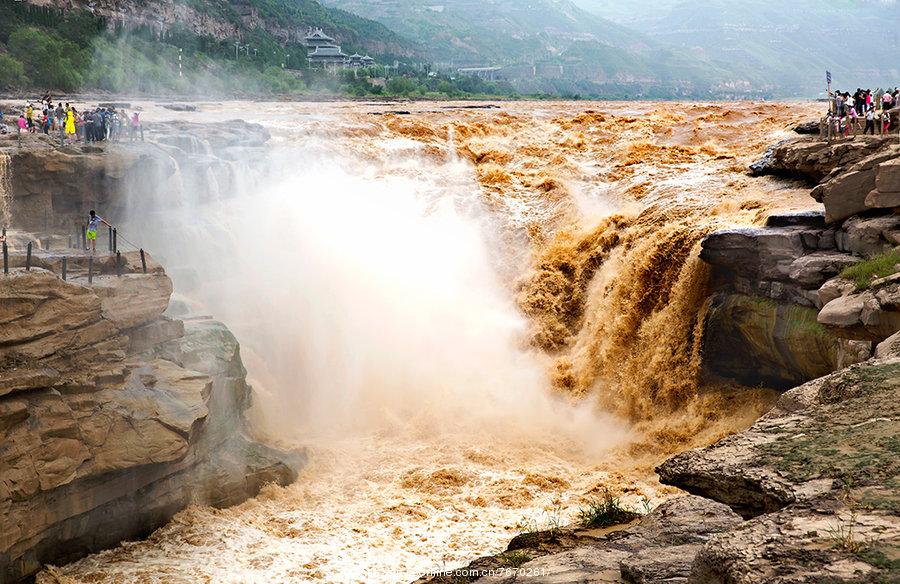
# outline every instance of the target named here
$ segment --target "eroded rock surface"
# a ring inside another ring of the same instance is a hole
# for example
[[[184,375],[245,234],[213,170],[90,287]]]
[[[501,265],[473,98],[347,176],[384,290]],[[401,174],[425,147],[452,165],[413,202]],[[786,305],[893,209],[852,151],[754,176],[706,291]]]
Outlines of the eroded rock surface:
[[[770,174],[792,178],[801,178],[817,184],[823,181],[835,171],[848,167],[896,143],[896,138],[889,136],[858,136],[851,140],[840,140],[829,142],[821,139],[817,136],[805,136],[783,141],[770,149],[764,160],[750,167],[753,174],[760,175]]]
[[[0,148],[0,152],[10,155],[11,181],[11,209],[18,229],[75,234],[89,209],[95,208],[106,217],[122,217],[126,208],[141,213],[143,201],[154,201],[160,191],[179,193],[187,189],[203,200],[229,195],[234,189],[236,174],[232,165],[238,160],[248,163],[261,162],[263,147],[271,136],[263,126],[238,120],[215,124],[196,124],[174,121],[154,125],[146,133],[147,142],[131,143],[99,143],[91,145],[71,145],[59,149],[57,140],[43,135],[28,136],[28,148]],[[168,201],[178,205],[179,197],[174,196]]]
[[[604,530],[566,529],[528,534],[513,539],[506,553],[476,560],[461,572],[469,575],[462,577],[451,573],[419,579],[419,583],[449,583],[478,581],[486,583],[615,582],[649,583],[654,582],[687,583],[694,557],[713,534],[724,532],[740,524],[742,519],[726,506],[701,497],[683,496],[665,502],[633,525]]]
[[[777,302],[761,297],[736,294],[717,294],[712,298],[704,333],[704,366],[711,374],[736,379],[748,385],[764,383],[777,387],[791,387],[832,372],[841,366],[844,342],[817,322],[817,312],[814,308]]]
[[[277,452],[247,438],[242,414],[251,401],[237,341],[222,324],[208,319],[183,322],[163,317],[173,285],[161,268],[143,272],[133,260],[127,273],[117,278],[98,257],[98,272],[92,284],[76,269],[67,283],[50,270],[15,268],[0,277],[0,582],[15,582],[37,571],[45,563],[61,563],[151,532],[191,502],[231,505],[251,496],[266,482],[286,483],[294,479],[303,455]],[[47,267],[56,265],[52,258],[44,258]]]
[[[900,509],[900,447],[895,438],[900,432],[900,359],[861,363],[785,392],[774,408],[745,432],[726,438],[712,446],[679,454],[657,468],[661,481],[725,503],[747,516],[776,511],[794,502],[828,494],[837,496],[843,483],[852,484],[855,493],[864,501],[870,496],[875,507]],[[875,494],[886,489],[894,493]]]
[[[755,584],[761,582],[776,584],[862,583],[896,582],[899,575],[896,567],[891,568],[900,540],[900,517],[889,511],[864,509],[854,502],[847,503],[831,498],[823,498],[793,505],[781,511],[754,519],[728,532],[712,538],[695,556],[689,581],[713,584]]]
[[[823,299],[829,299],[817,316],[818,323],[832,330],[841,337],[880,343],[900,330],[900,273],[874,281],[868,289],[858,290],[851,282],[849,286],[841,286],[840,281],[833,283],[825,289]],[[840,294],[832,298],[832,290],[840,291]]]

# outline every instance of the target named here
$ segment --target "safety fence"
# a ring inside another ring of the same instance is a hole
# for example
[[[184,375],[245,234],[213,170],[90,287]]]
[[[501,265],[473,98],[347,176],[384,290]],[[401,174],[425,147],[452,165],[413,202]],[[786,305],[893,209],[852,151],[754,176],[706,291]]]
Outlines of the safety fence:
[[[59,274],[62,280],[68,280],[69,274],[69,259],[87,259],[87,282],[92,285],[95,274],[95,254],[87,246],[87,226],[81,225],[79,233],[73,241],[73,236],[68,236],[68,249],[78,249],[80,239],[82,254],[68,256],[64,254],[59,258],[60,262]],[[108,256],[115,255],[115,274],[118,278],[123,276],[124,267],[122,252],[119,248],[119,238],[139,252],[142,274],[148,274],[146,255],[144,249],[132,243],[119,235],[117,228],[109,227],[107,248]],[[3,274],[8,276],[10,269],[9,246],[7,240],[7,230],[4,226],[2,230],[2,244]],[[30,271],[33,266],[33,258],[34,242],[30,241],[26,243],[25,270]],[[51,252],[49,242],[42,249],[38,241],[38,248]]]

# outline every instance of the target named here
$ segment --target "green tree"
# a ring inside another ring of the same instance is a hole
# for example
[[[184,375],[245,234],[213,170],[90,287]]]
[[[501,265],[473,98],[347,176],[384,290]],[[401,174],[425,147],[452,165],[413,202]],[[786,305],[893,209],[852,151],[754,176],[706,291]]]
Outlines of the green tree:
[[[10,36],[8,44],[9,53],[23,65],[26,75],[37,85],[49,88],[57,88],[67,91],[77,90],[82,84],[82,68],[88,64],[89,59],[75,43],[61,39],[54,34],[32,27],[24,27],[13,32]]]
[[[416,92],[419,88],[418,83],[413,79],[405,77],[396,77],[389,79],[386,85],[386,89],[389,94],[407,96]]]
[[[27,78],[25,75],[23,66],[19,61],[8,55],[0,53],[0,87],[12,87],[27,83]]]

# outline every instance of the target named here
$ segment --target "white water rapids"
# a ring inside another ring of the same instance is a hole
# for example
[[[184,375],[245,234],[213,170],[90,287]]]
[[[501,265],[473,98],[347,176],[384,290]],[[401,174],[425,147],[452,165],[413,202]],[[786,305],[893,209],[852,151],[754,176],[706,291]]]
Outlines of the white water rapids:
[[[402,582],[497,551],[516,533],[570,522],[584,504],[610,487],[635,506],[644,497],[653,502],[672,491],[659,487],[649,470],[664,450],[628,449],[638,437],[628,422],[602,411],[592,399],[574,401],[550,390],[555,357],[528,344],[529,323],[516,304],[518,277],[527,272],[545,235],[525,237],[535,227],[578,212],[592,220],[640,200],[597,180],[597,161],[615,155],[599,142],[586,147],[585,129],[554,121],[582,106],[519,104],[499,113],[422,110],[396,122],[366,115],[373,105],[235,104],[202,106],[203,114],[172,113],[149,107],[144,120],[160,123],[167,117],[213,120],[239,117],[266,125],[274,135],[262,166],[234,163],[238,186],[211,199],[174,180],[162,185],[154,201],[134,201],[126,230],[168,268],[181,299],[195,312],[220,318],[236,333],[256,396],[250,416],[259,436],[308,448],[311,462],[289,488],[267,487],[259,497],[226,511],[192,506],[145,541],[129,543],[52,571],[60,582]],[[725,168],[702,171],[707,160],[691,160],[686,153],[680,160],[649,162],[673,184],[645,174],[669,188],[678,188],[677,176],[696,176],[690,186],[719,184],[709,177]],[[750,423],[758,411],[749,409],[733,416],[699,417],[692,439],[701,443]],[[502,156],[495,153],[525,136],[503,133],[514,115],[547,153],[521,143]],[[648,115],[644,106],[606,106],[622,116]],[[649,126],[626,135],[639,142],[658,130]],[[542,163],[557,170],[552,180],[537,177]],[[751,216],[728,202],[738,223]],[[606,280],[596,280],[589,293],[602,294]],[[565,181],[572,196],[564,202],[558,192]],[[488,154],[474,155],[475,135]],[[660,113],[660,128],[673,122]]]

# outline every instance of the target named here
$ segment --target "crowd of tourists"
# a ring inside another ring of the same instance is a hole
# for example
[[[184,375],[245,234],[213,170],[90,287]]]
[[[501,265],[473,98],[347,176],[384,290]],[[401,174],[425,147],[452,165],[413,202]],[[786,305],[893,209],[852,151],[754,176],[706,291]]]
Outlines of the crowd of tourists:
[[[101,106],[80,113],[74,104],[58,102],[55,106],[50,95],[46,95],[37,104],[30,102],[25,105],[15,122],[17,131],[21,133],[30,133],[59,134],[66,143],[80,142],[87,143],[106,141],[119,142],[126,139],[132,142],[139,140],[143,141],[143,127],[137,110],[130,115],[124,110],[109,106]],[[0,133],[9,133],[2,110],[0,110]]]
[[[900,88],[895,87],[893,91],[880,89],[875,90],[858,88],[853,94],[839,91],[830,92],[830,107],[825,119],[825,131],[830,136],[845,136],[856,135],[862,127],[862,134],[888,134],[892,128],[890,110],[900,105]]]

